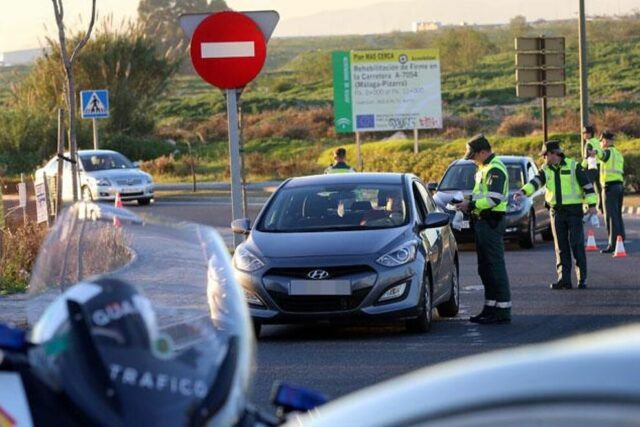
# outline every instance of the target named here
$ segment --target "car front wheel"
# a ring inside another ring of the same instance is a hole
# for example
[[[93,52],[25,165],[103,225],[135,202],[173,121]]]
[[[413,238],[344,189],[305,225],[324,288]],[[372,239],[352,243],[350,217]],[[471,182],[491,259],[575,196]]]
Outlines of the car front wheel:
[[[93,201],[93,197],[90,188],[86,186],[85,186],[83,187],[82,188],[82,200],[86,202],[90,202]]]
[[[441,317],[454,317],[458,314],[459,310],[459,284],[458,267],[456,263],[452,272],[451,287],[451,294],[449,299],[445,302],[437,306],[438,315]]]
[[[151,201],[151,199],[150,198],[142,198],[137,200],[139,205],[144,205],[142,206],[149,205]]]
[[[430,276],[426,274],[422,284],[421,307],[421,314],[416,318],[406,320],[406,327],[409,332],[420,333],[425,333],[430,330],[432,322],[432,304],[431,283]]]
[[[536,229],[535,221],[535,217],[533,213],[534,212],[530,212],[528,216],[528,221],[526,233],[521,236],[519,240],[519,244],[521,248],[530,249],[535,246],[535,227]]]

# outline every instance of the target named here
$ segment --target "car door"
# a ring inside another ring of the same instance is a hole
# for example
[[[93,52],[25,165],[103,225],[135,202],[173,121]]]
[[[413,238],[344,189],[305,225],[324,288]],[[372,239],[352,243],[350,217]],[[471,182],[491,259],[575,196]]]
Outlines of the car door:
[[[434,300],[448,290],[444,284],[449,283],[451,271],[447,267],[448,263],[446,253],[450,251],[449,242],[450,240],[448,234],[449,230],[448,226],[444,227],[425,229],[420,232],[420,237],[422,241],[430,263],[433,280],[433,286]],[[412,191],[414,198],[420,221],[424,222],[426,217],[429,213],[438,211],[438,209],[421,182],[414,180],[412,184]]]

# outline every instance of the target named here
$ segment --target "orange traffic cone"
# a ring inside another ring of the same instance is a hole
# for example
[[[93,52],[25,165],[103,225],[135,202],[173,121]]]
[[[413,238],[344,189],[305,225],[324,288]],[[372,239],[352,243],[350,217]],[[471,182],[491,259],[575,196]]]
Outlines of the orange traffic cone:
[[[120,193],[117,193],[115,198],[115,202],[114,204],[115,208],[123,208],[123,205]],[[113,224],[116,228],[121,226],[121,222],[118,216],[114,216],[113,219]]]
[[[585,246],[586,251],[598,251],[598,247],[597,247],[593,230],[589,229],[588,232],[588,237],[586,247]]]
[[[626,257],[627,255],[625,250],[622,236],[618,235],[615,250],[613,257]]]

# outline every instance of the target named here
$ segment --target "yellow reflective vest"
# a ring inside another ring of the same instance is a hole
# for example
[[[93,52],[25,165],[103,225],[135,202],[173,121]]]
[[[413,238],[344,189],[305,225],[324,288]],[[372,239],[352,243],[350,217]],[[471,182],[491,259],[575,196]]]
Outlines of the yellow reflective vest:
[[[558,190],[556,186],[556,174],[560,175],[560,190],[562,197],[562,205],[580,205],[584,203],[592,205],[597,203],[597,198],[594,192],[586,194],[577,177],[576,171],[578,164],[574,159],[566,158],[556,167],[552,167],[547,165],[543,166],[542,171],[544,174],[544,184],[546,188],[545,199],[548,205],[554,207],[558,205],[557,198]],[[530,182],[522,188],[523,193],[528,196],[537,190],[533,182]],[[538,187],[543,183],[537,182]],[[535,179],[541,181],[540,177]]]
[[[472,194],[472,199],[474,202],[474,212],[477,213],[487,210],[504,213],[507,212],[509,188],[509,176],[506,168],[501,160],[494,155],[490,162],[481,166],[476,173],[475,178],[475,185]],[[505,181],[501,193],[489,191],[487,179],[489,172],[494,169],[499,169],[505,174]],[[494,200],[499,198],[500,202],[496,204]]]
[[[608,149],[601,149],[596,150],[597,154],[597,158],[601,161],[600,172],[600,181],[603,185],[610,182],[624,182],[624,157],[616,147],[611,146]],[[607,159],[605,161],[605,154],[606,150],[610,153]]]

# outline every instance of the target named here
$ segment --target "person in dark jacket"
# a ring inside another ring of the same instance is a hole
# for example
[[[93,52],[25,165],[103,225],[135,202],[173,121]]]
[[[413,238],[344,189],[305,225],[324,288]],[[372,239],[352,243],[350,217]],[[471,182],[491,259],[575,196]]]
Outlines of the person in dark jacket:
[[[355,172],[355,169],[354,169],[346,163],[346,150],[341,147],[335,150],[334,155],[334,163],[330,166],[325,169],[324,174],[328,174],[345,173]]]

